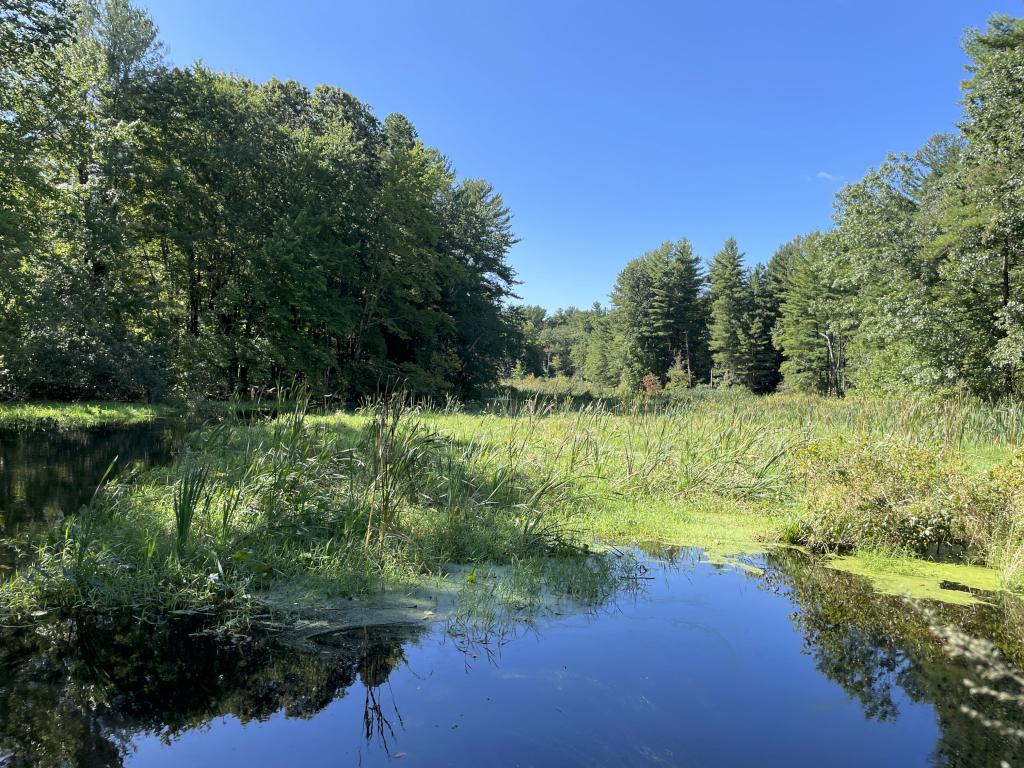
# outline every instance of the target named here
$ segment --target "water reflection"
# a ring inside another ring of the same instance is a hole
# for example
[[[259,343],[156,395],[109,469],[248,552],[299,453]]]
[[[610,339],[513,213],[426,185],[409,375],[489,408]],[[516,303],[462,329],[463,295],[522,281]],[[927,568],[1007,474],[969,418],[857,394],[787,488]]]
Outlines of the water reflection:
[[[56,628],[47,636],[6,633],[0,658],[0,757],[6,756],[5,766],[122,766],[132,751],[132,741],[146,734],[170,745],[181,735],[229,714],[242,723],[266,720],[277,712],[288,718],[312,718],[361,679],[367,692],[367,738],[385,738],[390,730],[387,711],[377,703],[377,690],[403,658],[403,645],[424,631],[422,627],[394,627],[340,634],[323,643],[318,652],[296,651],[272,642],[236,641],[202,634],[195,623],[182,621],[157,629],[127,622],[118,627],[106,622]]]
[[[0,431],[0,576],[15,560],[13,537],[33,527],[51,523],[75,512],[90,499],[111,462],[116,458],[116,472],[167,464],[182,443],[187,429],[184,423],[171,420],[160,421],[133,426],[70,431],[30,430]]]
[[[136,466],[147,467],[167,463],[182,441],[186,428],[182,422],[163,420],[137,426],[65,431],[0,431],[0,525],[0,534],[9,533],[10,529],[31,521],[52,521],[60,516],[75,512],[88,501],[111,461],[117,456],[120,469]]]
[[[793,623],[803,633],[805,650],[814,658],[817,669],[857,700],[866,717],[881,722],[898,722],[901,700],[929,703],[938,718],[939,738],[931,758],[935,766],[1024,765],[1024,742],[1009,738],[965,715],[965,709],[978,709],[985,718],[1012,723],[1024,723],[1024,712],[1014,704],[971,696],[963,680],[977,677],[980,671],[952,661],[934,632],[935,624],[957,625],[970,635],[991,638],[1001,647],[1010,662],[1021,667],[1024,638],[1019,634],[1024,627],[1020,602],[1014,598],[972,606],[931,605],[926,613],[898,597],[875,594],[863,581],[832,570],[808,567],[799,552],[781,552],[770,556],[763,582],[767,588],[782,590],[794,604]]]
[[[962,705],[977,706],[960,681],[967,671],[948,660],[923,614],[898,599],[875,595],[857,578],[812,566],[800,555],[783,553],[765,557],[761,575],[697,563],[696,553],[683,551],[651,563],[654,579],[593,615],[548,616],[490,656],[437,626],[374,627],[317,637],[317,645],[292,646],[280,636],[240,641],[197,634],[194,622],[156,628],[102,621],[54,627],[46,634],[9,633],[0,639],[0,752],[11,766],[217,765],[376,765],[400,758],[405,764],[496,765],[921,765],[962,766],[1024,764],[1023,746],[964,715]],[[939,617],[996,639],[1013,653],[1024,643],[1011,641],[1023,624],[1011,606],[942,607]],[[1020,723],[1021,712],[995,706],[985,714]]]

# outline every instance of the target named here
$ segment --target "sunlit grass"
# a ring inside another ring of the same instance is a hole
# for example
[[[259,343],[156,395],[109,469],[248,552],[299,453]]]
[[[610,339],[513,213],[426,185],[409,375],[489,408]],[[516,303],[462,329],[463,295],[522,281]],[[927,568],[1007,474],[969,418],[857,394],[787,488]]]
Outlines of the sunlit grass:
[[[258,605],[261,593],[303,594],[308,603],[401,588],[448,574],[455,563],[513,579],[494,590],[523,595],[551,590],[600,597],[617,572],[601,565],[613,545],[661,543],[700,547],[707,558],[721,563],[792,540],[829,549],[829,527],[813,528],[820,513],[810,500],[856,506],[856,524],[875,525],[874,515],[891,515],[870,476],[848,489],[840,472],[822,492],[823,475],[808,474],[807,458],[855,457],[875,473],[884,492],[892,456],[904,462],[910,491],[933,476],[976,493],[987,506],[970,520],[975,566],[947,565],[964,575],[954,580],[981,588],[1019,588],[1022,562],[1016,498],[1020,466],[1004,460],[1014,453],[1017,406],[982,406],[975,402],[836,400],[803,396],[692,391],[671,399],[616,401],[514,396],[497,397],[482,407],[418,407],[396,398],[356,412],[312,414],[304,403],[276,405],[276,418],[245,423],[227,422],[192,435],[189,449],[175,464],[105,488],[88,511],[65,528],[48,532],[35,564],[0,587],[0,603],[21,616],[37,611],[126,608],[139,614]],[[936,573],[908,574],[891,550],[882,556],[861,553],[846,569],[924,579],[941,598]]]
[[[98,401],[65,403],[47,402],[20,402],[0,403],[0,429],[84,429],[105,426],[126,426],[150,422],[157,418],[174,414],[176,409],[166,405],[152,405]]]

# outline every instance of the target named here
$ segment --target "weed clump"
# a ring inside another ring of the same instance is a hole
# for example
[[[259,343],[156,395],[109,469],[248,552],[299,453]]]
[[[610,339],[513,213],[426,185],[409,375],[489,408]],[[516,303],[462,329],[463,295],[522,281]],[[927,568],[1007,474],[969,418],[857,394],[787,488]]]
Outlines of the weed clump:
[[[799,513],[785,530],[787,539],[821,551],[849,551],[857,549],[910,554],[938,559],[970,559],[1006,569],[1009,585],[1020,578],[1024,524],[1024,458],[1020,455],[985,472],[971,471],[961,457],[946,451],[891,441],[877,443],[837,439],[811,442],[794,453],[794,476],[804,489]]]

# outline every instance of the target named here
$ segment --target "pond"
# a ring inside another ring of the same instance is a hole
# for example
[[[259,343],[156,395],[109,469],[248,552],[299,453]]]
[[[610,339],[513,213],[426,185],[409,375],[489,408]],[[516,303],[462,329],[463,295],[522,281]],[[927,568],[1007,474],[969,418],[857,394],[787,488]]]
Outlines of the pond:
[[[644,573],[601,606],[555,610],[496,629],[441,621],[343,630],[298,643],[286,634],[245,631],[236,637],[206,635],[195,616],[157,627],[103,616],[31,631],[0,627],[0,766],[292,766],[296,765],[615,766],[973,766],[1024,765],[1024,740],[1007,732],[1024,729],[1023,710],[970,693],[962,681],[981,672],[966,661],[953,661],[932,628],[947,623],[998,643],[1017,666],[1022,663],[1024,613],[1019,602],[927,607],[876,593],[860,578],[821,567],[796,551],[782,550],[747,560],[743,567],[711,565],[695,550],[637,551]],[[182,443],[184,425],[171,422],[80,433],[19,433],[0,436],[0,502],[7,533],[58,519],[85,504],[115,455],[121,468],[164,464]]]
[[[967,670],[950,663],[928,631],[925,615],[898,598],[878,596],[856,577],[812,566],[800,555],[779,553],[757,559],[761,573],[700,562],[698,551],[645,556],[649,578],[593,611],[543,617],[496,635],[465,635],[442,623],[350,630],[321,638],[319,646],[298,648],[272,639],[231,641],[193,634],[189,625],[157,630],[106,625],[55,628],[52,636],[9,634],[0,653],[0,750],[9,765],[192,766],[448,765],[811,766],[1020,765],[1024,745],[962,712],[963,704],[1021,727],[1020,711],[986,708],[960,684]],[[983,633],[1006,623],[998,607],[944,608],[942,617]]]

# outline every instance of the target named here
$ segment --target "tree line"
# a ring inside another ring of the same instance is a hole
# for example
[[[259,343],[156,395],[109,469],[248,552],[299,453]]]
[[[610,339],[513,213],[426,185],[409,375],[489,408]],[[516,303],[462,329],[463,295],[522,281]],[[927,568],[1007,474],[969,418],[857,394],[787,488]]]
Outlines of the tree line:
[[[669,242],[629,262],[616,279],[609,308],[565,309],[548,316],[540,307],[517,307],[522,337],[515,371],[522,374],[575,376],[606,387],[649,391],[702,384],[742,386],[759,393],[779,387],[837,395],[853,390],[880,392],[961,390],[987,399],[1020,395],[1024,377],[1024,92],[1024,21],[995,15],[984,31],[968,30],[964,42],[970,61],[963,87],[963,117],[956,132],[935,136],[914,154],[894,154],[836,195],[833,228],[800,236],[780,247],[767,263],[747,269],[737,244],[731,237],[705,267],[686,239]]]
[[[397,379],[416,392],[467,395],[506,372],[519,332],[508,304],[516,278],[505,257],[515,238],[501,196],[484,180],[459,180],[448,158],[421,142],[412,124],[398,113],[379,121],[368,106],[338,87],[273,80],[262,84],[202,67],[170,67],[149,16],[126,0],[1,0],[0,5],[0,397],[159,397],[174,394],[214,396],[261,390],[298,379],[317,393],[350,398]]]
[[[732,384],[765,393],[780,386],[840,395],[851,389],[878,391],[961,389],[987,398],[1019,394],[1024,356],[1024,301],[1020,298],[1024,234],[1024,25],[1001,15],[964,38],[970,62],[964,87],[963,119],[955,133],[934,137],[915,153],[894,155],[837,194],[833,229],[804,235],[781,247],[767,263],[749,269],[732,239],[706,264],[685,239],[666,243],[627,264],[614,284],[610,306],[557,311],[511,305],[516,277],[506,257],[515,240],[503,199],[485,180],[459,180],[448,158],[424,144],[401,114],[379,120],[367,105],[337,87],[275,80],[261,83],[204,68],[168,66],[152,20],[127,0],[0,0],[0,397],[162,397],[169,394],[215,396],[266,389],[298,379],[319,394],[353,397],[400,378],[412,391],[467,396],[509,374],[563,374],[629,390]]]

